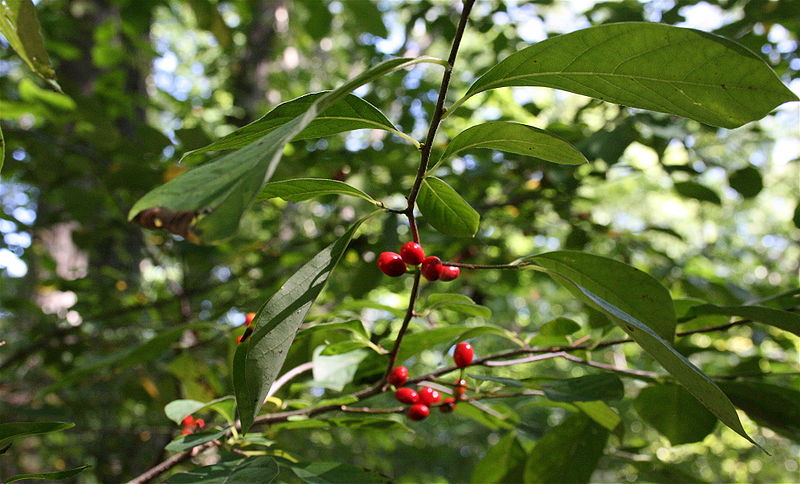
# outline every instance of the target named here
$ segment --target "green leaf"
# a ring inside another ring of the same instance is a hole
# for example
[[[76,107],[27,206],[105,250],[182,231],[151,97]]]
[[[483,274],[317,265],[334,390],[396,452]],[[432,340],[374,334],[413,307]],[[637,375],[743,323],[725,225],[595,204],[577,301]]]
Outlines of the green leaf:
[[[477,148],[493,149],[528,156],[555,163],[570,165],[579,165],[587,162],[583,154],[567,141],[549,132],[530,126],[519,123],[498,121],[484,123],[471,127],[460,133],[449,142],[445,151],[439,160],[428,172],[430,173],[451,156],[466,150]]]
[[[634,401],[634,407],[640,416],[669,440],[672,445],[702,441],[714,428],[718,420],[690,394],[679,385],[671,384],[662,384],[647,387],[642,390]]]
[[[542,325],[539,331],[540,334],[546,336],[567,336],[581,329],[580,325],[576,322],[568,318],[559,317],[550,321],[549,321]]]
[[[745,198],[752,198],[758,195],[763,188],[763,179],[758,169],[750,165],[734,172],[728,176],[729,185],[742,195]]]
[[[238,411],[240,416],[242,432],[247,432],[263,403],[269,389],[281,368],[294,338],[309,309],[322,290],[329,276],[340,260],[354,234],[366,217],[357,222],[340,238],[315,256],[290,277],[278,291],[259,311],[252,324],[253,332],[249,339],[238,345],[233,362],[233,379]]]
[[[612,260],[586,254],[566,252],[555,252],[532,257],[533,261],[539,264],[553,277],[583,301],[607,315],[663,366],[667,371],[720,420],[750,442],[758,446],[745,431],[730,400],[709,377],[676,350],[653,328],[658,326],[654,321],[669,314],[674,314],[669,296],[663,287],[658,291],[646,288],[655,282],[643,273],[629,272],[632,268],[620,263],[608,264]],[[618,277],[626,272],[631,278],[626,282]],[[597,270],[606,266],[607,272]]]
[[[375,471],[361,468],[350,465],[336,462],[315,462],[308,464],[291,465],[291,469],[303,482],[311,484],[339,484],[343,483],[354,484],[362,483],[366,484],[390,482],[392,480]]]
[[[574,406],[597,423],[610,431],[615,431],[621,422],[620,416],[610,407],[605,402],[597,400],[599,401],[576,401],[571,403]]]
[[[185,417],[206,408],[213,409],[222,415],[227,421],[232,422],[233,418],[233,404],[235,404],[235,400],[233,396],[228,395],[208,402],[200,402],[195,400],[185,399],[180,399],[172,401],[165,406],[164,411],[167,417],[178,425],[180,425]]]
[[[225,430],[217,430],[212,429],[181,436],[170,442],[165,448],[166,450],[179,452],[190,449],[196,446],[220,439],[225,435]]]
[[[267,183],[262,191],[259,195],[258,200],[261,201],[273,198],[279,198],[293,202],[298,202],[312,199],[317,197],[334,194],[351,196],[361,198],[377,205],[380,203],[362,191],[343,182],[334,180],[311,178],[301,178],[296,179]]]
[[[383,129],[394,133],[398,133],[394,125],[372,104],[352,94],[346,94],[322,112],[304,128],[291,139],[294,140],[320,138],[343,132],[360,129]],[[204,147],[187,152],[182,156],[182,161],[191,162],[202,159],[201,154],[206,152],[236,149],[255,141],[311,109],[313,104],[332,90],[308,94],[280,104],[264,116],[249,124],[240,128]]]
[[[5,156],[5,142],[2,131],[2,126],[0,126],[0,173],[2,172]]]
[[[647,462],[635,461],[630,463],[636,468],[637,474],[637,481],[642,482],[665,484],[672,484],[676,483],[687,484],[707,484],[706,482],[693,475],[689,472],[680,468],[676,465],[666,464],[656,460]]]
[[[480,218],[479,214],[449,185],[437,177],[426,177],[422,183],[417,201],[420,210],[428,223],[443,234],[455,237],[473,237],[478,229]]]
[[[682,182],[674,182],[674,190],[683,197],[695,199],[701,201],[706,201],[717,205],[721,205],[722,201],[717,193],[705,186],[692,181],[686,181]]]
[[[203,327],[216,327],[212,324],[199,322],[184,325],[165,331],[137,346],[113,354],[98,361],[81,366],[60,377],[57,382],[46,388],[43,392],[49,393],[69,385],[87,376],[96,374],[98,370],[108,367],[119,370],[147,362],[163,355],[180,336],[187,330]]]
[[[48,54],[45,48],[40,24],[37,17],[36,8],[31,0],[4,0],[0,5],[0,32],[16,52],[34,72],[50,83],[55,88],[60,90],[55,80],[55,72],[51,66]]]
[[[319,418],[312,418],[289,421],[270,426],[271,431],[306,429],[335,428],[364,429],[398,430],[407,431],[412,430],[402,422],[390,418],[372,417],[360,417],[352,417],[330,418],[325,419]]]
[[[439,63],[444,61],[425,57],[415,58],[399,58],[383,62],[359,75],[335,90],[319,96],[300,114],[247,145],[216,160],[190,170],[151,191],[134,204],[129,213],[129,219],[134,219],[145,228],[161,228],[182,236],[193,242],[215,242],[231,236],[237,229],[242,215],[250,206],[263,187],[271,178],[280,162],[284,146],[307,127],[314,119],[350,91],[396,70],[422,62]]]
[[[550,400],[562,402],[590,401],[603,400],[618,400],[624,397],[624,389],[621,381],[616,375],[610,374],[598,374],[560,380],[540,385]]]
[[[367,351],[361,350],[351,351],[346,353],[330,356],[320,355],[324,347],[318,347],[315,351],[312,359],[313,367],[314,385],[336,391],[340,391],[353,380],[357,369],[359,365],[364,359],[368,355]]]
[[[0,423],[0,449],[8,443],[16,439],[27,436],[55,432],[67,429],[73,427],[75,423],[59,422],[11,422],[7,423]]]
[[[547,39],[509,56],[476,80],[462,99],[455,103],[450,112],[471,96],[487,90],[510,86],[541,86],[564,90],[627,106],[675,114],[715,126],[734,128],[763,117],[780,104],[797,99],[763,60],[740,44],[706,32],[654,23],[631,22],[602,25]]]
[[[213,465],[195,468],[189,471],[172,475],[165,483],[169,484],[269,484],[280,472],[277,464],[271,456],[255,456],[233,461],[223,461]]]
[[[800,336],[800,314],[773,308],[762,306],[728,306],[724,307],[711,304],[705,304],[692,307],[689,314],[693,316],[715,314],[730,316],[737,316],[773,326]]]
[[[616,260],[577,251],[558,251],[525,258],[541,266],[548,271],[568,278],[646,324],[656,333],[667,341],[673,341],[676,323],[676,319],[672,301],[668,291],[654,278],[640,270]]]
[[[489,308],[475,303],[472,299],[465,295],[449,293],[437,293],[429,296],[427,300],[428,305],[428,309],[446,309],[462,313],[487,319],[491,317],[492,312]]]
[[[76,468],[60,471],[54,471],[41,473],[21,474],[13,476],[3,481],[4,484],[26,479],[62,480],[78,474],[91,466],[85,465]]]
[[[531,450],[525,463],[524,480],[525,484],[558,482],[581,483],[588,482],[604,450],[609,434],[607,430],[579,412],[571,416],[543,436]]]
[[[489,448],[486,454],[476,465],[472,474],[471,482],[485,484],[499,484],[517,482],[523,482],[523,474],[526,457],[526,453],[518,439],[515,432],[510,432]]]
[[[796,206],[793,215],[792,221],[795,227],[800,228],[800,201],[799,201]]]
[[[766,383],[746,381],[718,381],[719,385],[736,405],[746,412],[748,416],[759,424],[770,428],[782,435],[800,443],[800,391],[794,389]]]

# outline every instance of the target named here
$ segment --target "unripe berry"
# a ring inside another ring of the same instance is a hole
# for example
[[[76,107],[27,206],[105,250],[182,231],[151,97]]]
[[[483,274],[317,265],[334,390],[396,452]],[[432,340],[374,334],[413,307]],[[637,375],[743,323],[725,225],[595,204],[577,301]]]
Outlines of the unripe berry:
[[[440,400],[440,396],[439,392],[429,387],[421,387],[418,393],[420,402],[426,405],[430,405]]]
[[[468,366],[472,363],[474,355],[473,349],[470,343],[466,342],[461,342],[456,345],[453,356],[454,361],[456,365],[460,368]]]
[[[457,278],[460,274],[460,268],[455,266],[442,265],[440,271],[439,280],[444,281],[451,281]]]
[[[455,383],[454,390],[454,396],[456,401],[461,400],[465,393],[467,388],[466,386],[467,382],[463,379],[459,379],[454,382]]]
[[[423,420],[430,415],[430,410],[428,406],[424,404],[418,403],[413,405],[408,409],[407,414],[408,418],[412,420],[418,421]]]
[[[430,256],[423,259],[421,267],[421,273],[426,279],[430,281],[434,281],[439,279],[442,266],[441,261],[438,257],[434,256]]]
[[[245,319],[245,326],[249,326],[252,322],[254,319],[256,315],[256,313],[250,312],[251,313],[247,313]]]
[[[399,366],[392,369],[387,379],[388,382],[396,387],[401,387],[407,381],[408,377],[408,369],[403,366]]]
[[[406,272],[406,265],[399,254],[392,252],[384,252],[379,255],[377,263],[380,270],[385,274],[391,277],[398,277],[402,275]]]
[[[415,242],[407,242],[401,247],[400,251],[400,255],[404,262],[410,265],[418,265],[422,262],[425,257],[424,251],[421,246],[421,245]]]
[[[419,400],[419,396],[417,392],[411,388],[405,387],[398,389],[395,393],[395,397],[399,402],[409,404],[416,404]]]
[[[452,398],[446,398],[443,402],[443,403],[439,408],[440,412],[445,413],[451,413],[455,410],[456,404],[454,399]]]

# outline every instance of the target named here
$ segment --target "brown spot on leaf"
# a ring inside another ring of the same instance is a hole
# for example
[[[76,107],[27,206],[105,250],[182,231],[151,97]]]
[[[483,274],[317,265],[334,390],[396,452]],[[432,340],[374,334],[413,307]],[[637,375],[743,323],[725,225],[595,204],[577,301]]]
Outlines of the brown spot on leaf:
[[[153,207],[140,212],[134,217],[133,221],[145,228],[153,230],[164,230],[181,236],[194,243],[199,243],[199,238],[192,230],[192,226],[199,212],[193,211],[173,211],[164,207]]]

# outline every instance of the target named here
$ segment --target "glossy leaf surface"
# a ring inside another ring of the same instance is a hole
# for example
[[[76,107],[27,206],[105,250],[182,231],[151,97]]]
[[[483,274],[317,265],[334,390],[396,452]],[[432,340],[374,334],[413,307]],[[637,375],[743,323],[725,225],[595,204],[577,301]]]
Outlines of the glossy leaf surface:
[[[311,178],[294,179],[267,183],[259,195],[259,200],[265,200],[273,198],[280,198],[287,201],[298,202],[312,199],[318,197],[328,195],[346,195],[361,198],[374,204],[378,204],[374,199],[362,191],[346,183],[335,180]]]
[[[417,201],[417,205],[428,223],[441,233],[455,237],[473,237],[477,232],[481,216],[447,183],[436,177],[426,177],[422,183]]]

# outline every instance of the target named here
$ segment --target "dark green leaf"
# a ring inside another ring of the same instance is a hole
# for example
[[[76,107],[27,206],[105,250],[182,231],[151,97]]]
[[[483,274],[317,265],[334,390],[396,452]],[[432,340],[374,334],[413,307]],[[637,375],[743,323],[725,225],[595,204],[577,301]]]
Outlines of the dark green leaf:
[[[768,427],[780,434],[795,441],[800,443],[800,390],[760,382],[740,381],[718,381],[719,385],[737,406],[746,412],[748,416],[761,425]]]
[[[393,124],[372,104],[352,94],[346,94],[321,113],[296,135],[292,139],[297,140],[319,138],[343,132],[360,129],[380,129],[398,133]],[[260,138],[304,113],[311,108],[313,104],[331,91],[324,91],[305,95],[281,104],[259,119],[201,148],[190,151],[183,155],[182,160],[190,163],[201,158],[200,154],[211,151],[220,151],[240,148]]]
[[[581,483],[588,482],[604,450],[609,435],[609,431],[582,414],[574,414],[544,435],[536,444],[530,452],[525,465],[524,476],[524,483]]]
[[[478,305],[471,299],[467,296],[459,294],[445,293],[437,293],[429,296],[427,300],[428,305],[428,309],[447,309],[465,314],[489,319],[493,312],[487,307]]]
[[[301,178],[267,183],[258,197],[259,201],[275,198],[279,198],[293,202],[298,202],[307,200],[326,195],[337,194],[358,197],[377,205],[379,203],[362,191],[343,182],[335,180],[310,178]]]
[[[692,181],[686,181],[682,182],[674,182],[674,190],[683,197],[695,199],[701,201],[706,201],[717,205],[721,205],[722,201],[717,193],[705,186]]]
[[[4,484],[26,479],[62,480],[78,474],[91,466],[85,465],[73,469],[40,473],[24,474],[15,475],[3,481]]]
[[[58,89],[58,85],[55,81],[55,72],[51,66],[48,54],[45,48],[40,24],[36,12],[36,8],[31,0],[4,0],[0,5],[0,32],[5,38],[9,44],[33,71],[46,80],[54,87]]]
[[[666,340],[651,327],[656,314],[673,314],[672,319],[674,325],[674,314],[667,290],[639,292],[649,283],[647,278],[637,277],[626,282],[615,278],[619,275],[607,264],[608,273],[597,272],[597,268],[606,264],[607,259],[597,264],[592,259],[604,259],[586,254],[556,252],[533,257],[533,261],[544,267],[547,272],[579,298],[607,315],[663,366],[667,371],[720,420],[754,445],[758,445],[746,433],[730,400],[709,377],[682,355]],[[665,302],[660,296],[654,297],[661,292],[668,298]],[[618,306],[614,301],[624,306],[627,310]],[[615,293],[614,288],[624,290]],[[643,320],[652,323],[647,325]],[[644,304],[648,299],[650,304]]]
[[[0,125],[0,173],[2,172],[5,156],[5,141],[3,135],[2,128]]]
[[[586,158],[574,147],[567,141],[549,132],[530,126],[518,123],[497,121],[484,123],[467,129],[459,134],[449,142],[445,151],[436,165],[428,171],[431,172],[450,157],[463,151],[475,148],[493,149],[528,156],[555,163],[571,165],[579,165],[587,162]]]
[[[426,177],[422,183],[417,203],[427,222],[441,233],[455,237],[473,237],[479,228],[480,215],[450,186],[439,178],[433,177]]]
[[[660,24],[632,22],[602,25],[547,39],[509,56],[479,78],[453,107],[479,92],[506,86],[544,86],[568,91],[627,106],[675,114],[715,126],[734,128],[761,118],[778,105],[798,99],[778,78],[768,65],[756,55],[736,42],[705,32]]]
[[[225,430],[215,430],[211,429],[186,435],[183,435],[175,439],[166,446],[165,449],[171,451],[182,451],[190,449],[196,446],[220,439],[225,435]]]
[[[551,383],[542,384],[541,386],[548,398],[555,401],[566,402],[603,400],[618,400],[624,397],[624,389],[621,381],[616,375],[610,374],[597,374],[555,381]]]
[[[249,429],[263,402],[266,395],[282,366],[290,346],[306,314],[315,300],[322,290],[328,277],[340,260],[355,232],[365,219],[360,219],[342,237],[315,256],[290,277],[279,290],[259,311],[252,324],[253,332],[250,338],[238,346],[234,356],[233,369],[233,378],[238,410],[242,423],[241,427],[244,433]]]
[[[282,156],[284,145],[298,135],[319,115],[352,90],[396,70],[423,62],[441,63],[438,59],[422,58],[400,58],[386,61],[362,73],[335,90],[321,95],[294,117],[243,147],[214,161],[190,170],[149,192],[136,203],[129,212],[129,219],[135,219],[146,228],[162,228],[187,238],[194,242],[213,242],[229,237],[237,230],[241,216],[275,172]]]
[[[11,422],[7,423],[0,423],[0,448],[15,439],[22,437],[59,431],[73,427],[75,423],[59,422]]]
[[[752,166],[748,166],[730,174],[728,178],[729,185],[742,195],[745,198],[752,198],[758,195],[763,188],[763,181],[760,173],[758,169]]]
[[[349,18],[361,26],[362,30],[378,37],[385,38],[389,35],[385,25],[384,25],[381,11],[373,0],[349,0],[343,3],[344,7],[349,11]]]
[[[800,314],[793,312],[786,311],[763,306],[729,306],[725,307],[708,304],[691,307],[690,315],[700,315],[717,314],[729,316],[736,316],[749,319],[758,322],[774,326],[794,334],[800,336]]]
[[[792,220],[795,227],[800,228],[800,201],[799,201],[796,206],[794,211]]]
[[[255,456],[233,461],[224,461],[213,465],[196,468],[186,472],[172,475],[165,483],[169,484],[269,484],[280,472],[277,464],[271,456]]]
[[[486,454],[476,465],[473,471],[471,482],[484,484],[523,483],[523,474],[526,457],[526,453],[514,432],[510,432],[489,448]]]
[[[634,401],[634,407],[641,417],[668,439],[672,445],[676,445],[700,441],[704,439],[714,428],[717,422],[716,417],[702,405],[690,394],[679,385],[671,384],[662,384],[647,387],[642,390]]]
[[[328,419],[317,418],[312,418],[289,421],[273,425],[269,428],[274,431],[291,429],[334,428],[365,429],[371,429],[412,431],[402,422],[390,418],[372,417],[359,417],[326,418]]]
[[[649,482],[663,484],[672,484],[676,483],[687,484],[706,484],[706,482],[677,466],[656,461],[640,462],[642,461],[635,461],[630,463],[637,469],[637,481],[642,482]]]
[[[303,482],[310,484],[340,484],[344,483],[353,484],[362,483],[366,484],[377,483],[390,482],[390,479],[375,471],[361,468],[346,464],[335,462],[317,462],[308,464],[298,464],[290,466],[292,470]]]

